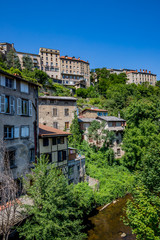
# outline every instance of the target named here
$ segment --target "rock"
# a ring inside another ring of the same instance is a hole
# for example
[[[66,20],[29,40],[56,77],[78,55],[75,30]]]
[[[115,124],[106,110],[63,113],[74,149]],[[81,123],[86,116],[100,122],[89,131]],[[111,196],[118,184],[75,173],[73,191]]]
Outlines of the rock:
[[[122,233],[121,236],[122,238],[126,237],[126,233]]]

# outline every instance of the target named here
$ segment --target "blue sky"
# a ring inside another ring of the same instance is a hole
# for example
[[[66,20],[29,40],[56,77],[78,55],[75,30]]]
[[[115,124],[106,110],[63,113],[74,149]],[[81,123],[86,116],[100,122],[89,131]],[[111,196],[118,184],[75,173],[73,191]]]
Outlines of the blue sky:
[[[92,0],[70,1],[51,1],[47,0],[43,1],[32,0],[24,1],[9,1],[1,1],[0,7],[1,11],[0,18],[0,42],[6,42],[15,43],[15,47],[17,51],[21,51],[33,53],[38,53],[39,47],[46,47],[60,50],[60,55],[65,55],[79,57],[84,60],[89,60],[91,68],[102,67],[122,68],[145,69],[150,70],[158,75],[158,81],[160,78],[160,18],[159,14],[160,10],[160,0],[147,1],[141,0],[116,0],[96,1]]]

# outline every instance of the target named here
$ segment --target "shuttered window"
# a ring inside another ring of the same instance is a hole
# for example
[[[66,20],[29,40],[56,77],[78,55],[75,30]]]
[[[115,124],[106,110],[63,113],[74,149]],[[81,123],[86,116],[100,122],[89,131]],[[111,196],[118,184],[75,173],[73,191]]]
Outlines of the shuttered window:
[[[15,127],[14,130],[14,138],[19,138],[20,132],[20,131],[19,127]]]
[[[9,96],[2,94],[0,97],[0,112],[3,113],[14,114],[15,110],[15,98],[13,96]]]
[[[29,100],[29,116],[32,116],[32,102],[33,101]]]
[[[17,100],[17,115],[21,115],[22,113],[22,101],[19,97]]]
[[[0,75],[0,84],[1,86],[5,86],[5,77],[2,75]]]
[[[28,83],[21,82],[20,85],[20,91],[24,93],[29,93],[29,88]]]

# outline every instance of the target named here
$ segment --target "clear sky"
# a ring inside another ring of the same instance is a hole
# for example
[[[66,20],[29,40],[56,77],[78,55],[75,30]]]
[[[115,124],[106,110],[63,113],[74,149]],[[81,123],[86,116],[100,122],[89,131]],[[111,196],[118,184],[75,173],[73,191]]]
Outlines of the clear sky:
[[[34,53],[38,53],[39,47],[46,47],[60,50],[60,55],[65,55],[79,57],[84,60],[89,60],[91,68],[102,67],[144,69],[150,70],[154,73],[158,75],[158,81],[160,78],[160,0],[103,0],[83,0],[79,1],[73,0],[68,1],[66,0],[43,0],[14,1],[9,0],[0,2],[0,42],[7,42],[14,43],[17,51]]]

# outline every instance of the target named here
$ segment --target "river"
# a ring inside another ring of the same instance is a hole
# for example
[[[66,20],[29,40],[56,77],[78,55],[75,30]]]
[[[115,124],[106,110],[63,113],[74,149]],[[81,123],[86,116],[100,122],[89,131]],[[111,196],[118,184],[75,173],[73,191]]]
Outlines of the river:
[[[136,239],[135,235],[132,235],[130,227],[124,225],[123,221],[121,219],[122,216],[124,216],[123,208],[125,207],[126,203],[127,200],[131,198],[131,196],[127,194],[124,198],[120,198],[114,203],[112,203],[107,207],[103,210],[98,212],[99,213],[89,218],[93,226],[88,232],[88,240],[123,240],[121,239],[128,240],[134,240]],[[125,237],[121,238],[122,233],[125,233],[126,235]],[[99,207],[98,210],[102,209],[102,207]]]

